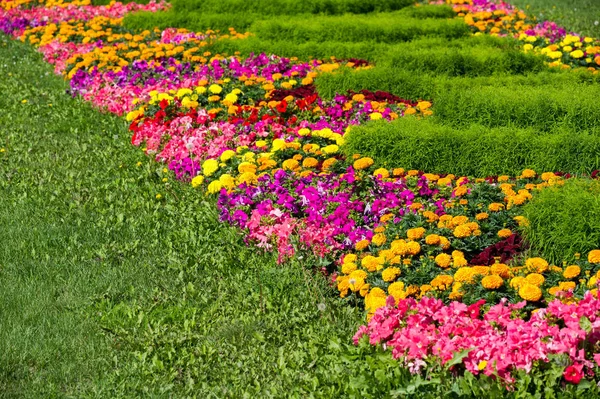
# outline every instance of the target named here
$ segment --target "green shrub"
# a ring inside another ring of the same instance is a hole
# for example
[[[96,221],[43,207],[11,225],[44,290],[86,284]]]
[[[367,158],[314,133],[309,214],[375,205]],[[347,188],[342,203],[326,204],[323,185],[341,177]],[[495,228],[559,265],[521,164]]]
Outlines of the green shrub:
[[[558,128],[567,128],[574,131],[589,130],[600,124],[600,106],[597,100],[600,95],[600,87],[596,85],[575,84],[558,87],[547,85],[536,87],[518,86],[514,85],[505,87],[491,86],[481,86],[468,91],[459,86],[449,87],[438,91],[435,101],[434,109],[435,115],[446,123],[458,127],[463,127],[475,123],[490,127],[503,126],[532,127],[541,131],[548,132]]]
[[[583,179],[571,179],[562,187],[554,187],[545,189],[537,194],[524,208],[524,215],[529,221],[529,226],[522,229],[523,235],[529,243],[534,254],[542,257],[559,265],[563,260],[572,261],[576,252],[586,256],[589,251],[600,248],[600,182]]]
[[[427,18],[454,18],[456,15],[451,6],[444,5],[421,5],[417,6],[407,7],[398,12],[414,18],[426,19]]]
[[[216,13],[218,14],[193,12],[185,13],[170,10],[165,12],[141,12],[128,14],[124,20],[124,24],[127,28],[140,30],[158,28],[163,29],[171,27],[185,28],[197,32],[209,29],[226,31],[229,27],[233,27],[239,31],[245,31],[256,21],[265,17],[259,14],[250,13],[238,14]]]
[[[301,13],[338,15],[346,13],[361,14],[373,12],[390,11],[398,10],[414,4],[414,0],[389,0],[385,1],[373,0],[307,0],[303,1],[291,0],[173,0],[172,3],[175,10],[180,11],[198,11],[204,13],[241,13],[248,12],[259,13],[263,15],[295,15]]]
[[[250,30],[263,40],[285,40],[293,42],[300,42],[312,41],[321,42],[326,41],[357,42],[368,41],[389,43],[409,41],[418,37],[429,36],[438,36],[447,39],[452,39],[468,35],[470,31],[467,25],[459,19],[442,20],[438,19],[417,19],[394,13],[387,13],[370,16],[354,15],[314,17],[310,19],[296,17],[271,19],[255,23]]]
[[[600,167],[600,136],[598,132],[574,134],[568,131],[558,131],[553,134],[540,134],[531,129],[522,129],[505,127],[490,129],[480,125],[474,125],[460,129],[456,129],[436,123],[434,118],[422,120],[412,117],[405,117],[391,123],[382,122],[353,127],[343,150],[348,154],[357,153],[374,158],[377,163],[391,167],[401,167],[421,170],[434,173],[450,173],[480,177],[503,174],[516,175],[526,168],[542,171],[562,171],[576,173],[588,173]]]

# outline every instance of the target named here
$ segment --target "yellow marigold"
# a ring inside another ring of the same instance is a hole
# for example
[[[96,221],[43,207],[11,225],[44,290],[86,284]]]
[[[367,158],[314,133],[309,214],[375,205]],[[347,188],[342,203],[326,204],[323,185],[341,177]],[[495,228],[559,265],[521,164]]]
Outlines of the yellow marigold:
[[[563,275],[565,278],[570,279],[577,277],[580,275],[581,271],[580,267],[576,265],[571,265],[573,266],[569,266],[564,270]]]
[[[439,290],[443,290],[450,289],[454,281],[454,277],[447,275],[439,275],[434,278],[431,282],[431,286]]]
[[[341,271],[345,274],[349,274],[356,270],[357,270],[357,265],[354,263],[343,263]]]
[[[365,249],[369,246],[370,242],[369,240],[365,239],[358,241],[355,245],[355,249],[359,251],[361,251]]]
[[[472,231],[471,230],[469,226],[465,225],[461,225],[456,227],[453,231],[453,235],[458,238],[465,238],[470,236]]]
[[[374,161],[370,158],[368,157],[364,157],[356,160],[353,164],[354,169],[359,170],[367,169],[368,168],[373,165]]]
[[[467,216],[463,215],[460,215],[452,217],[452,224],[455,226],[466,224],[469,222],[469,218]]]
[[[372,243],[378,246],[379,246],[383,245],[386,241],[387,239],[385,235],[386,234],[380,233],[376,234],[375,234],[372,239]]]
[[[354,277],[350,276],[348,280],[348,285],[349,289],[353,292],[357,292],[358,291],[362,288],[365,283],[364,279],[360,277]]]
[[[506,229],[506,228],[498,231],[497,235],[501,238],[507,238],[511,236],[512,235],[512,231],[510,229]]]
[[[466,195],[468,192],[468,188],[464,185],[462,185],[458,187],[453,192],[456,197],[460,197]]]
[[[246,172],[256,173],[257,169],[257,166],[249,162],[241,162],[238,166],[238,172],[241,173],[248,173]]]
[[[380,250],[378,254],[378,256],[388,262],[393,262],[397,257],[392,250],[388,249],[384,249],[386,250]]]
[[[318,160],[312,157],[308,157],[303,160],[302,165],[305,168],[315,168],[317,165],[318,167]]]
[[[587,284],[587,287],[590,288],[596,287],[598,283],[598,278],[596,276],[592,276],[589,280]]]
[[[510,282],[510,286],[515,289],[517,289],[521,287],[523,285],[527,283],[527,280],[524,278],[526,277],[518,276],[513,278],[512,278]]]
[[[383,267],[383,261],[381,258],[372,256],[373,255],[369,255],[367,256],[361,260],[361,266],[366,269],[370,272],[375,272],[373,271],[381,270]]]
[[[223,187],[221,182],[219,180],[215,180],[209,184],[207,189],[210,194],[214,194],[220,192]]]
[[[529,225],[529,221],[523,216],[515,216],[513,219],[517,222],[520,227],[525,227]]]
[[[297,160],[293,159],[286,159],[282,164],[283,169],[286,170],[294,170],[298,168],[299,167],[299,163]]]
[[[413,241],[406,243],[408,254],[413,255],[413,256],[419,254],[421,250],[421,247],[419,243],[414,241]]]
[[[426,230],[422,227],[417,227],[419,228],[415,228],[409,229],[407,231],[407,237],[412,240],[417,240],[423,237],[424,234]]]
[[[382,178],[388,178],[390,175],[388,170],[384,168],[378,168],[373,172],[373,176],[378,177],[376,176],[380,176]]]
[[[542,258],[536,257],[535,258],[531,258],[527,259],[525,264],[526,268],[532,272],[539,273],[543,273],[548,270],[549,266],[548,262]]]
[[[447,186],[451,184],[452,183],[452,179],[447,177],[443,177],[445,178],[439,178],[437,182],[438,186]]]
[[[504,209],[504,204],[500,203],[492,203],[488,205],[488,210],[494,212],[498,212]]]
[[[203,182],[204,180],[204,176],[202,175],[198,175],[194,177],[191,182],[192,186],[195,188],[199,187]]]
[[[422,296],[429,292],[433,290],[433,288],[431,285],[427,284],[420,286],[420,295]]]
[[[480,213],[479,212],[476,216],[476,220],[480,221],[483,220],[487,219],[489,217],[488,213],[484,212]]]
[[[380,222],[385,223],[393,219],[394,218],[394,214],[392,213],[387,213],[380,217]]]
[[[595,264],[600,263],[600,249],[596,249],[589,252],[588,257],[588,262]]]
[[[396,267],[389,267],[382,271],[382,279],[387,282],[391,282],[395,280],[401,273],[400,269]]]
[[[388,291],[389,295],[392,295],[396,301],[400,300],[401,299],[405,299],[407,295],[404,289],[405,287],[404,283],[400,281],[392,283],[388,287]]]
[[[530,273],[524,278],[526,279],[528,283],[538,286],[541,286],[545,281],[545,279],[543,275],[538,273]]]
[[[235,156],[235,151],[231,150],[226,150],[221,154],[220,158],[222,162],[226,162]]]
[[[381,288],[375,287],[365,296],[365,306],[366,310],[370,313],[374,313],[378,308],[385,306],[386,302],[386,293]]]
[[[402,256],[406,255],[408,252],[408,248],[405,240],[394,240],[391,244],[391,249],[394,254]]]
[[[257,183],[258,178],[256,174],[251,172],[246,172],[239,175],[238,178],[239,183],[245,183],[248,185],[253,185]]]
[[[463,283],[471,283],[473,282],[473,278],[475,274],[472,269],[471,267],[463,267],[458,269],[454,275],[454,277],[455,281]]]
[[[369,292],[370,288],[370,284],[366,283],[360,288],[359,293],[362,297],[365,297],[368,292]]]
[[[442,236],[440,236],[440,245],[442,249],[447,250],[449,249],[451,245],[450,241],[446,237]]]
[[[533,302],[540,300],[542,296],[542,291],[538,286],[528,283],[524,283],[519,289],[518,293],[521,298],[528,301]]]
[[[439,218],[440,217],[433,212],[431,211],[426,211],[421,215],[426,218],[429,223],[432,223],[438,220]]]
[[[205,161],[204,161],[202,165],[202,169],[204,176],[210,176],[215,173],[218,169],[219,167],[219,163],[217,160],[213,159],[209,159]]]
[[[499,263],[492,265],[490,268],[490,272],[495,275],[498,275],[503,278],[508,278],[510,275],[510,269],[506,264]]]
[[[385,226],[379,226],[374,229],[375,234],[376,233],[381,233],[385,232],[386,228]]]
[[[448,268],[450,265],[452,261],[452,257],[450,255],[443,253],[441,253],[435,257],[435,263],[439,266],[443,268]]]
[[[338,290],[341,291],[348,290],[348,283],[349,277],[347,276],[338,276],[336,281]]]
[[[482,286],[487,289],[491,290],[500,288],[504,283],[503,279],[500,276],[493,274],[492,275],[486,276],[481,280]]]
[[[521,174],[520,178],[533,178],[536,176],[536,172],[534,170],[530,169],[525,169]]]
[[[430,234],[426,236],[425,240],[426,244],[431,245],[438,245],[440,242],[440,236],[436,234]]]
[[[455,257],[457,258],[453,258],[453,267],[456,268],[467,266],[468,264],[467,260],[463,257]]]
[[[343,263],[351,263],[356,262],[357,258],[357,255],[355,254],[346,254],[343,259]]]

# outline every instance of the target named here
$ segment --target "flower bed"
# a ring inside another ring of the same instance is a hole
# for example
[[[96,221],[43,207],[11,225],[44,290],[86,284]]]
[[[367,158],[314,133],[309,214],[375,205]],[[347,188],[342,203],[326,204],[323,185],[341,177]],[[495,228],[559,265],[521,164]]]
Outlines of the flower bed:
[[[534,362],[547,362],[551,355],[567,355],[566,382],[577,383],[595,368],[598,302],[596,289],[600,266],[600,254],[597,250],[557,267],[540,258],[520,258],[523,246],[516,233],[527,220],[521,216],[520,207],[547,186],[561,186],[569,175],[524,170],[520,175],[477,178],[382,167],[368,157],[342,152],[346,136],[354,127],[372,120],[391,121],[402,117],[425,118],[432,115],[431,100],[409,101],[385,92],[366,91],[339,93],[331,100],[321,99],[313,83],[320,74],[374,67],[362,59],[298,60],[263,54],[249,56],[211,54],[206,47],[220,40],[244,40],[250,33],[208,31],[200,34],[182,29],[130,32],[122,26],[122,17],[133,10],[158,11],[168,7],[162,3],[92,6],[86,1],[67,3],[48,0],[41,8],[23,0],[1,2],[0,29],[36,47],[70,83],[72,95],[80,95],[100,109],[124,116],[131,123],[132,143],[168,166],[178,178],[216,197],[222,221],[239,227],[248,243],[278,253],[281,262],[300,253],[310,255],[324,270],[343,299],[367,309],[369,324],[361,328],[356,338],[368,334],[371,344],[384,344],[416,374],[431,360],[446,364],[465,349],[470,352],[458,360],[470,373],[493,375],[511,383],[514,369],[530,370]],[[550,65],[600,67],[596,40],[569,34],[550,24],[531,25],[525,14],[504,3],[459,1],[454,10],[479,33],[515,36],[525,43],[523,51],[536,51],[554,60]]]

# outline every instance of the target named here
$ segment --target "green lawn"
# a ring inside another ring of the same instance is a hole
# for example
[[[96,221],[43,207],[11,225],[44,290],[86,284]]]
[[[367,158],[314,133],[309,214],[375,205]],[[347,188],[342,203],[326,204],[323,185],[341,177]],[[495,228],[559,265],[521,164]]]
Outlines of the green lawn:
[[[363,318],[360,312],[340,303],[321,278],[303,268],[299,261],[278,266],[273,258],[246,248],[237,233],[217,221],[216,207],[188,185],[163,181],[162,168],[130,144],[127,128],[121,119],[97,112],[88,105],[65,94],[66,86],[32,49],[1,36],[0,41],[0,110],[0,243],[0,398],[96,397],[147,397],[194,396],[199,398],[308,396],[337,397],[344,391],[358,396],[372,373],[361,358],[378,354],[353,349],[350,338]],[[396,363],[385,354],[372,367],[390,368]],[[378,388],[367,388],[364,392],[377,396]]]

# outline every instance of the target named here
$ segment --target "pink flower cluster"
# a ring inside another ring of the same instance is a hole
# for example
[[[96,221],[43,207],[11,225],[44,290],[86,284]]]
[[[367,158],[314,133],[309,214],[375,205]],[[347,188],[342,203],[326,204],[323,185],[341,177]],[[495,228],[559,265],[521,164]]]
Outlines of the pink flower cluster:
[[[505,299],[485,312],[481,311],[484,300],[469,306],[459,302],[452,302],[446,305],[439,299],[424,297],[418,302],[411,298],[399,301],[395,306],[393,297],[388,297],[387,306],[378,309],[368,324],[361,327],[354,337],[355,344],[364,336],[368,336],[372,345],[382,344],[386,348],[391,348],[394,358],[401,359],[415,374],[429,361],[439,361],[443,365],[451,361],[457,352],[468,351],[462,362],[465,369],[476,375],[482,373],[491,376],[496,375],[509,383],[513,381],[512,372],[519,369],[529,372],[537,362],[549,362],[551,355],[562,355],[571,364],[565,371],[573,381],[579,382],[576,377],[585,371],[588,376],[593,376],[593,368],[600,363],[600,355],[594,350],[600,339],[600,300],[588,292],[580,303],[566,304],[557,299],[549,303],[548,307],[532,314],[529,319],[523,318],[522,312],[525,302],[509,305]]]

